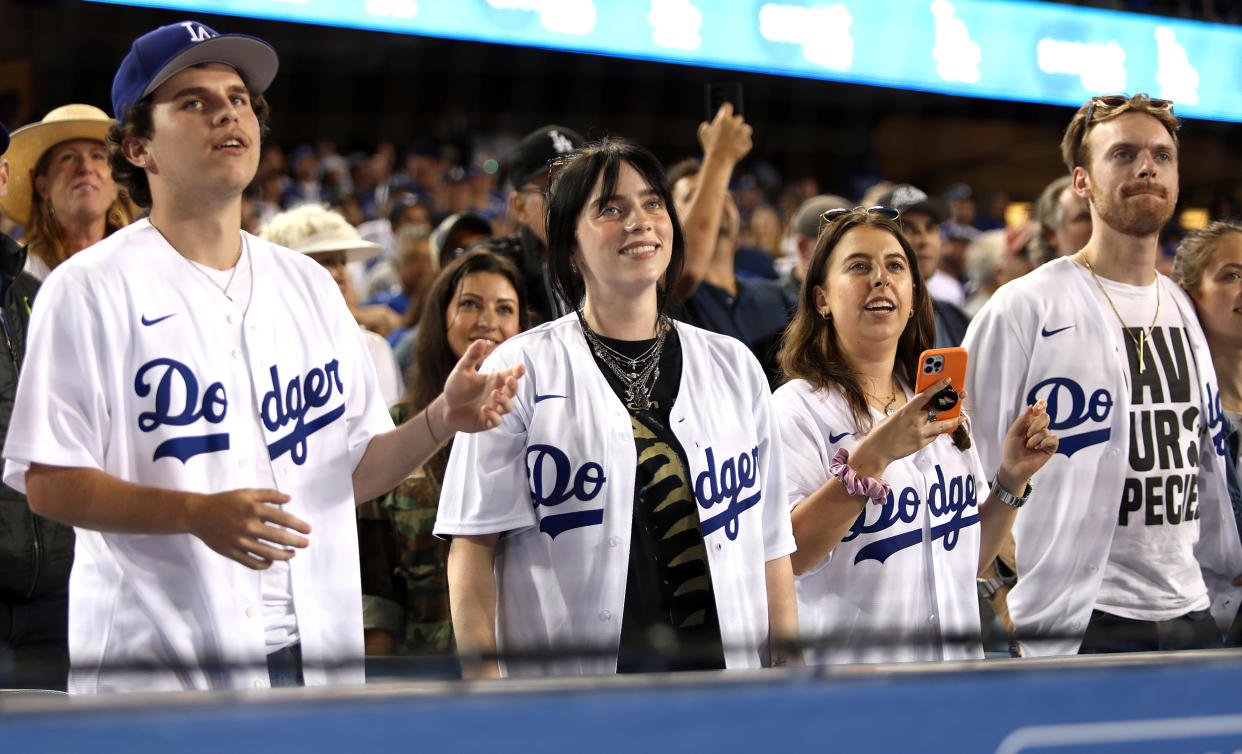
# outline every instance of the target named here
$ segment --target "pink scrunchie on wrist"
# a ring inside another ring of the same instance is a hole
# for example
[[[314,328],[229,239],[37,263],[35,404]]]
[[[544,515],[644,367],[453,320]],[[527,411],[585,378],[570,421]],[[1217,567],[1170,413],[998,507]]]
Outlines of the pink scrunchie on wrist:
[[[849,494],[855,496],[863,495],[869,498],[873,504],[883,505],[886,501],[890,488],[889,484],[880,479],[859,476],[856,470],[848,465],[849,452],[844,448],[839,448],[831,459],[829,465],[829,471],[832,475],[840,480]]]

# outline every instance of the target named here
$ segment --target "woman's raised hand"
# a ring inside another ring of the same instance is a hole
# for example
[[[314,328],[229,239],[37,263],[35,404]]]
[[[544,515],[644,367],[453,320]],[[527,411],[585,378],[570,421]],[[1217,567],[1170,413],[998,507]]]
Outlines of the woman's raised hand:
[[[997,474],[997,481],[1012,494],[1021,496],[1031,476],[1043,466],[1057,451],[1060,439],[1049,430],[1050,418],[1046,411],[1046,401],[1040,400],[1023,411],[1012,424],[1007,433],[1002,448],[1001,466]]]

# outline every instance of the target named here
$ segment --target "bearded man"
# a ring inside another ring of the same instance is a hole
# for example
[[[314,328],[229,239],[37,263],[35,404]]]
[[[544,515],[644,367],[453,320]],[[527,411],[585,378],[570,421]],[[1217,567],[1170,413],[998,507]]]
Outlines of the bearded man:
[[[1044,398],[1061,444],[1055,457],[1031,480],[1030,510],[1013,525],[1018,580],[1007,598],[1018,652],[1028,655],[1220,647],[1242,592],[1242,550],[1227,496],[1222,417],[1217,382],[1207,345],[1189,298],[1156,268],[1159,232],[1172,216],[1178,197],[1178,123],[1171,103],[1141,95],[1094,97],[1077,110],[1062,139],[1062,156],[1071,175],[1071,190],[1091,208],[1092,234],[1085,247],[1001,288],[971,323],[963,345],[970,351],[969,410],[984,467],[997,464],[1006,427],[1025,406]]]

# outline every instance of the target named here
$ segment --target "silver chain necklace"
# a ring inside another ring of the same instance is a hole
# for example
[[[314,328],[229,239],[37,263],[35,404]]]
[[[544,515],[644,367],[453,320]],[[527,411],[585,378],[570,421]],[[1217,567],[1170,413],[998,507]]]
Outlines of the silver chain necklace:
[[[659,364],[667,334],[671,327],[664,316],[660,316],[656,341],[647,351],[636,359],[632,359],[607,346],[589,326],[581,310],[577,313],[585,336],[594,354],[607,365],[624,386],[625,404],[628,409],[640,411],[648,410],[652,405],[650,397],[659,374]]]
[[[616,362],[625,366],[629,379],[635,379],[640,370],[657,351],[661,344],[660,337],[656,338],[652,345],[643,353],[636,357],[631,357],[616,350],[597,337],[592,342],[607,350],[609,356]]]
[[[237,271],[246,255],[248,244],[243,234],[242,239],[242,246],[238,258],[233,266],[227,282],[222,286],[198,264],[181,253],[177,252],[192,268],[196,270],[214,286],[219,289],[225,297],[231,301],[235,300],[229,294],[229,289],[235,278]],[[176,251],[161,230],[153,225],[151,227],[155,228],[169,245]]]

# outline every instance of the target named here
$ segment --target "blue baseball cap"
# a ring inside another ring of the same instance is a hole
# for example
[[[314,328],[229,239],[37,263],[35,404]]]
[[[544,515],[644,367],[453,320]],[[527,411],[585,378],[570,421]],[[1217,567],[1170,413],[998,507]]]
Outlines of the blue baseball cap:
[[[112,87],[111,95],[115,118],[122,122],[131,107],[174,75],[188,67],[211,62],[226,64],[236,69],[249,90],[256,95],[264,92],[274,79],[278,66],[278,57],[274,48],[263,40],[244,34],[220,34],[209,27],[196,21],[184,21],[157,28],[136,39],[117,71]]]

